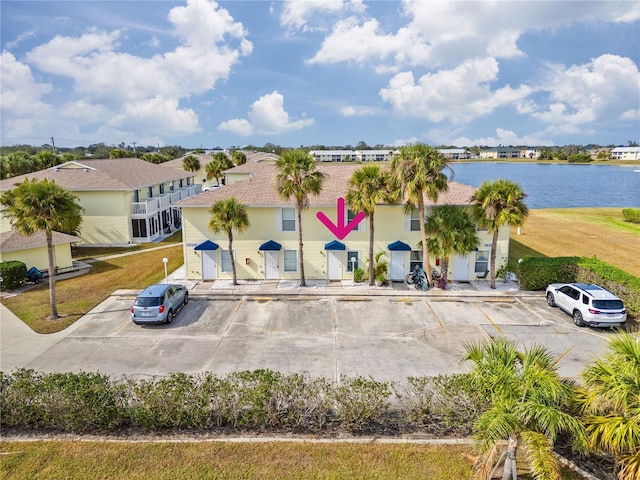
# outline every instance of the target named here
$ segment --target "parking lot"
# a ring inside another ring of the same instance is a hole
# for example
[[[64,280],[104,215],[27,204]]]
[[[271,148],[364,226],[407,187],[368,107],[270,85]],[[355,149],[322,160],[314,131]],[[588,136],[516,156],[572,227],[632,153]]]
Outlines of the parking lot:
[[[146,377],[180,371],[190,373],[209,371],[222,375],[236,371],[259,369],[271,369],[283,372],[308,372],[312,375],[336,379],[343,375],[371,376],[379,380],[403,380],[407,377],[467,371],[467,367],[459,362],[466,344],[500,336],[515,340],[522,346],[542,344],[560,357],[560,371],[564,376],[577,377],[585,364],[603,353],[613,331],[576,327],[569,316],[546,305],[543,294],[484,297],[334,295],[194,295],[170,325],[138,326],[130,321],[129,310],[135,295],[116,292],[98,307],[63,332],[47,336],[34,334],[33,339],[10,343],[3,329],[2,370],[25,367],[45,372],[60,371],[98,371],[114,376]]]

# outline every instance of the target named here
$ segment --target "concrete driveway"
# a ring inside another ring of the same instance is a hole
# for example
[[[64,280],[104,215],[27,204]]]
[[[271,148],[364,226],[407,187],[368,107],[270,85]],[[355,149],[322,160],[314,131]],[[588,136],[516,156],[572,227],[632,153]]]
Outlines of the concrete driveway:
[[[312,375],[336,379],[343,375],[365,375],[380,380],[403,380],[407,377],[468,371],[460,362],[466,343],[502,336],[517,341],[521,346],[544,345],[561,358],[560,371],[564,376],[577,378],[584,365],[603,353],[613,332],[576,327],[569,316],[546,305],[543,294],[477,295],[411,295],[398,292],[382,296],[362,292],[356,295],[333,295],[328,291],[317,291],[312,295],[273,295],[265,291],[217,293],[192,291],[191,300],[170,325],[136,326],[129,320],[129,308],[135,296],[134,292],[117,292],[67,330],[51,335],[39,335],[32,332],[2,307],[0,367],[5,371],[25,366],[43,372],[66,371],[97,371],[113,376],[149,377],[178,371],[189,373],[209,371],[222,375],[241,370],[269,369],[285,372],[308,372]]]

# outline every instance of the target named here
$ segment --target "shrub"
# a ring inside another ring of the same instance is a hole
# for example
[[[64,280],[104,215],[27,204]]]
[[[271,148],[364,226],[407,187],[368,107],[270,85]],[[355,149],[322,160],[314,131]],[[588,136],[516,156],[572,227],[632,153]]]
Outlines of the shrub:
[[[27,269],[25,263],[18,261],[6,261],[4,262],[0,262],[0,276],[2,280],[0,283],[0,288],[3,290],[12,290],[23,284],[27,274]]]
[[[353,278],[355,283],[359,283],[363,281],[365,277],[365,272],[364,270],[360,268],[355,268],[354,271]]]
[[[334,397],[336,416],[342,427],[350,431],[363,431],[380,422],[388,411],[390,407],[389,399],[392,394],[391,384],[387,382],[379,382],[373,379],[360,376],[351,378],[343,375],[339,385],[335,388]]]
[[[468,374],[453,374],[451,375],[439,375],[435,377],[408,377],[406,386],[395,389],[402,411],[409,422],[432,433],[440,435],[447,434],[470,435],[473,424],[477,418],[487,407],[487,400],[474,385],[471,378]]]
[[[115,384],[105,375],[97,373],[61,373],[45,374],[23,369],[9,375],[2,375],[2,392],[0,404],[2,408],[2,424],[13,427],[20,427],[54,429],[80,433],[89,431],[106,430],[121,426],[125,421],[125,391],[122,385]]]
[[[569,155],[567,158],[568,163],[587,163],[592,161],[593,160],[590,155],[591,154],[585,153],[576,153]]]
[[[640,224],[640,209],[625,208],[622,211],[623,216],[624,220],[628,222]]]
[[[544,290],[549,283],[569,283],[576,282],[597,284],[609,290],[622,299],[631,316],[636,317],[640,316],[640,279],[595,258],[569,257],[546,258],[540,257],[527,257],[519,264],[518,273],[522,288],[526,290]]]

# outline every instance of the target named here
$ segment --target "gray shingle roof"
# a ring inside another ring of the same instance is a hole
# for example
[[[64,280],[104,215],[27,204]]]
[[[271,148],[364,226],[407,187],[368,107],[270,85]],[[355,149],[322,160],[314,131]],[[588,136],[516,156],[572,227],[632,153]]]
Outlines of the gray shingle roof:
[[[181,172],[174,168],[153,164],[137,158],[118,158],[120,159],[86,160],[66,163],[50,169],[42,170],[0,181],[0,191],[9,190],[26,178],[39,180],[47,178],[70,190],[133,190],[152,185],[193,177],[192,173],[185,171]]]
[[[29,236],[25,236],[13,230],[0,234],[0,249],[4,252],[41,247],[47,247],[45,232],[39,231]],[[53,232],[53,244],[72,243],[82,241],[79,237],[58,232]]]
[[[209,206],[218,201],[233,196],[239,201],[248,206],[260,206],[293,205],[293,200],[285,200],[280,197],[275,187],[275,179],[278,172],[274,162],[268,161],[247,163],[229,170],[230,173],[254,173],[249,178],[206,192],[191,197],[178,202],[178,206]],[[330,163],[332,164],[317,164],[317,170],[325,174],[325,180],[322,192],[317,196],[310,196],[310,206],[335,206],[337,198],[346,196],[349,180],[353,172],[363,165],[357,164]],[[471,197],[475,191],[473,187],[459,183],[450,181],[448,191],[440,195],[437,204],[445,204],[468,205],[472,204]],[[425,199],[425,205],[434,205],[432,201]]]

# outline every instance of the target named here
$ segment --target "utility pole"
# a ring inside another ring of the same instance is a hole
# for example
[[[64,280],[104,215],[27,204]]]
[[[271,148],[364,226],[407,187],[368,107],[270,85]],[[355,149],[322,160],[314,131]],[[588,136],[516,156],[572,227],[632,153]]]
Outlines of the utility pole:
[[[53,135],[51,138],[52,147],[54,155],[56,153],[56,149]]]

